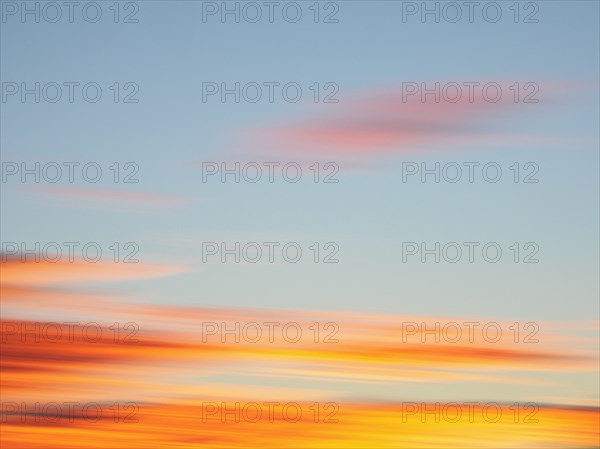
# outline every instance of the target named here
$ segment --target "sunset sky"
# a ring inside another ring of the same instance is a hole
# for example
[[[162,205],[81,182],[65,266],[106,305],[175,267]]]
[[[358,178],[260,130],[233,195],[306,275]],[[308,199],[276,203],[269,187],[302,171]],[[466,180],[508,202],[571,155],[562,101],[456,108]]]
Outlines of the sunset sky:
[[[54,23],[48,2],[0,2],[2,215],[0,440],[5,448],[198,448],[202,447],[459,448],[600,447],[599,187],[598,183],[600,39],[598,1],[497,2],[502,15],[494,24],[476,8],[471,24],[465,2],[456,2],[464,16],[456,22],[420,15],[423,7],[452,13],[447,2],[359,1],[296,2],[303,16],[292,24],[276,9],[270,24],[266,2],[256,2],[263,15],[255,24],[246,17],[221,16],[221,8],[252,12],[247,2],[158,1],[98,2],[102,16],[94,24],[77,9],[70,24],[68,7],[57,1],[62,17]],[[222,422],[219,406],[270,402],[298,404],[304,415],[295,422],[282,418]],[[33,404],[98,403],[107,408],[101,419],[51,420]],[[473,418],[435,420],[430,411],[451,403],[473,403]],[[263,177],[256,183],[207,171],[224,165],[263,169]],[[219,246],[234,247],[255,242],[264,251],[258,262],[223,255]],[[225,337],[212,325],[243,328],[259,322],[262,337]],[[83,100],[81,85],[101,85],[102,96],[96,103]],[[290,263],[280,249],[291,241],[303,250],[299,262]],[[281,167],[288,163],[303,169],[299,182],[287,182]],[[136,422],[113,422],[114,403],[136,416]],[[302,94],[297,102],[285,101],[282,85],[301,86]],[[102,168],[98,183],[85,181],[84,164]],[[95,264],[80,249],[91,242],[103,252]],[[497,263],[488,261],[481,248],[489,244],[503,252]],[[451,244],[438,262],[421,250],[433,248]],[[288,323],[303,333],[293,342],[279,331]],[[496,422],[487,418],[485,404],[494,404],[503,416]],[[102,332],[96,340],[81,332],[86,322]],[[240,99],[220,91],[240,83]],[[420,91],[445,85],[441,98]],[[259,101],[247,101],[258,84],[264,91]],[[58,165],[64,170],[58,182],[48,182]],[[274,261],[268,260],[266,242],[275,243]],[[481,330],[502,329],[497,341]],[[462,86],[462,98],[449,101],[456,86]],[[264,323],[278,323],[272,340]],[[40,9],[40,21],[22,12]],[[62,97],[54,103],[55,85],[62,86]],[[57,322],[63,337],[52,341]],[[65,82],[75,86],[71,103]],[[459,166],[463,177],[449,183]],[[498,85],[502,98],[489,100]],[[67,165],[72,163],[74,182],[69,181]],[[76,246],[71,260],[65,242]],[[459,246],[463,256],[451,262]],[[268,163],[275,167],[269,183]],[[31,415],[19,414],[23,403]]]

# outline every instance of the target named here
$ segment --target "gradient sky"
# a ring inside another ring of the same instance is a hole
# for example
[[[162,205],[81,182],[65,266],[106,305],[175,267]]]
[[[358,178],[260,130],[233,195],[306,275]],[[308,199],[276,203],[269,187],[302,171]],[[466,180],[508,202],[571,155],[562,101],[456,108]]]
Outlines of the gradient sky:
[[[139,164],[139,184],[88,183],[25,184],[12,180],[2,184],[2,242],[97,241],[107,247],[113,242],[137,242],[141,263],[179,267],[167,277],[130,278],[118,284],[88,283],[85,278],[71,285],[101,295],[124,294],[128,302],[186,307],[329,311],[327,316],[363,315],[369,324],[384,316],[470,317],[507,322],[537,321],[547,334],[596,339],[599,311],[598,215],[600,8],[596,1],[539,1],[538,23],[514,23],[509,15],[493,25],[479,18],[472,23],[422,23],[414,17],[402,23],[402,1],[339,1],[338,23],[289,22],[223,23],[213,17],[202,23],[202,2],[188,1],[139,1],[138,24],[115,24],[108,18],[97,23],[23,23],[11,16],[1,23],[1,82],[99,82],[107,99],[96,103],[21,103],[13,97],[1,105],[1,162],[96,161],[106,168],[115,161]],[[539,84],[538,103],[457,104],[445,110],[443,104],[387,110],[404,82],[499,82],[505,89],[515,82]],[[340,246],[339,264],[313,264],[306,256],[300,264],[227,264],[202,262],[201,252],[203,241],[263,241],[335,242]],[[268,161],[335,161],[340,167],[337,184],[312,184],[307,172],[300,183],[202,183],[201,162]],[[514,242],[536,242],[540,247],[538,264],[513,264],[507,251],[501,263],[401,263],[402,242],[495,241],[505,249]],[[511,164],[533,162],[539,166],[538,184],[513,183],[507,169],[499,183],[441,183],[401,182],[402,162],[468,162],[496,162],[506,170]],[[245,103],[202,101],[202,82],[267,82],[300,82],[306,102]],[[597,370],[573,374],[556,371],[548,374],[549,386],[532,394],[537,398],[575,397],[581,406],[598,401]],[[489,386],[465,383],[433,392],[423,387],[414,397],[489,397]],[[116,81],[139,84],[138,104],[112,103],[107,87]],[[307,87],[316,82],[339,84],[338,104],[313,104]],[[366,383],[349,397],[384,400],[389,387]],[[399,113],[404,125],[427,124],[412,134],[385,133],[393,113]],[[516,382],[496,391],[498,399],[526,396],[529,386]],[[29,311],[25,318],[52,316],[50,311]],[[315,390],[332,388],[314,381]],[[552,382],[564,383],[558,395]],[[381,147],[376,139],[391,139]],[[507,15],[510,2],[501,2]],[[590,350],[598,353],[597,339]],[[403,397],[402,386],[393,395]],[[314,137],[318,129],[325,141]]]

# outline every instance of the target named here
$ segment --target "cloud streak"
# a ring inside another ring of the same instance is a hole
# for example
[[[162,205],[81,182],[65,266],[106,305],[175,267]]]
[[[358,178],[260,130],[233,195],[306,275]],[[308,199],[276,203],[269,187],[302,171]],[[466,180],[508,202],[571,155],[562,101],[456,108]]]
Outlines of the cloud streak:
[[[496,423],[482,418],[483,410],[477,405],[475,421],[423,422],[419,414],[406,417],[406,401],[431,409],[437,405],[429,399],[421,403],[407,396],[415,385],[483,384],[506,388],[524,385],[534,389],[550,379],[544,375],[565,373],[571,376],[597,372],[597,339],[589,339],[576,351],[568,344],[575,337],[556,325],[550,333],[540,332],[540,344],[524,345],[509,338],[493,344],[478,334],[448,340],[440,331],[455,321],[474,322],[472,318],[413,317],[340,312],[267,310],[150,305],[98,295],[89,286],[82,290],[82,281],[98,283],[134,278],[174,274],[173,266],[137,264],[125,275],[112,265],[96,265],[91,272],[83,262],[54,264],[12,261],[2,263],[2,319],[0,323],[3,448],[178,447],[351,447],[544,447],[594,447],[598,439],[598,407],[541,405],[536,413],[537,424],[514,420],[512,404],[497,396],[503,418]],[[204,403],[221,404],[231,410],[241,401],[262,403],[276,400],[300,403],[306,413],[294,423],[282,418],[262,422],[222,422],[218,414],[202,420]],[[72,402],[102,404],[107,415],[93,422],[84,419],[49,421],[42,411],[21,415],[17,407],[35,410],[35,404]],[[311,414],[311,396],[323,402],[336,401],[336,423],[316,422]],[[388,388],[388,401],[358,400],[348,392],[377,384]],[[114,402],[137,405],[136,422],[114,422],[110,409]],[[22,316],[49,313],[77,318],[54,321]],[[439,329],[428,327],[418,330],[418,323],[439,323]],[[283,334],[282,330],[293,322],[293,332]],[[511,322],[500,322],[500,326],[507,329]],[[581,324],[588,331],[590,322]]]
[[[425,447],[432,448],[583,447],[596,447],[598,440],[597,424],[598,410],[579,408],[540,407],[535,413],[535,423],[515,421],[514,407],[509,404],[500,405],[491,413],[480,406],[471,407],[472,417],[463,416],[455,422],[441,421],[435,423],[435,415],[430,413],[423,423],[421,413],[407,414],[407,404],[357,403],[340,403],[326,415],[333,422],[323,422],[326,418],[319,416],[315,423],[314,403],[295,402],[294,409],[306,411],[297,420],[283,417],[281,405],[272,405],[273,414],[262,413],[260,420],[250,422],[244,416],[236,422],[236,403],[214,402],[208,397],[204,400],[167,403],[145,403],[136,408],[127,409],[129,418],[138,422],[114,422],[112,414],[92,422],[82,419],[48,425],[42,416],[39,425],[31,422],[37,417],[29,416],[29,424],[19,422],[18,414],[9,415],[3,426],[3,440],[6,448],[130,448],[134,447],[157,448],[239,448],[256,447],[279,448],[406,448]],[[492,416],[499,412],[500,417],[496,422],[483,418],[487,412]],[[220,411],[226,408],[231,411],[224,421]],[[417,404],[434,411],[435,404]],[[265,400],[254,398],[253,403],[262,404]],[[78,417],[82,412],[76,407],[73,414]],[[104,411],[111,404],[99,403]]]
[[[245,136],[246,144],[241,148],[257,154],[313,158],[328,157],[349,161],[370,159],[397,154],[434,154],[466,147],[470,148],[486,146],[535,144],[552,145],[552,138],[503,130],[504,121],[518,113],[526,113],[532,105],[515,100],[507,85],[501,98],[496,101],[487,100],[481,94],[470,96],[465,93],[455,102],[437,98],[432,95],[408,94],[406,86],[377,91],[366,91],[348,98],[336,105],[325,105],[327,112],[316,118],[301,119],[254,129]],[[555,86],[550,93],[544,92],[546,100],[558,90]]]
[[[24,261],[20,256],[12,256],[2,255],[2,288],[13,287],[29,288],[39,286],[64,285],[73,285],[94,282],[114,282],[130,280],[145,279],[176,275],[190,270],[182,265],[159,263],[117,263],[102,261],[94,263],[80,259],[74,259],[71,263],[66,256],[55,262],[42,259],[38,262],[34,261],[32,255]],[[14,294],[19,293],[15,289]]]
[[[159,214],[172,213],[193,202],[193,198],[181,195],[172,195],[151,193],[121,189],[110,189],[93,187],[67,186],[46,186],[42,188],[36,187],[28,187],[29,191],[41,197],[55,201],[64,207],[72,207],[149,214]]]

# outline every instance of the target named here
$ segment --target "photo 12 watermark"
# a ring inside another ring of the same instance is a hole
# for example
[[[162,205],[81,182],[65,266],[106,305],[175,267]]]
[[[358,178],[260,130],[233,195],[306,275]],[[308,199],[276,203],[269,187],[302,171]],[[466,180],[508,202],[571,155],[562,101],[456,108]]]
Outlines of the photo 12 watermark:
[[[340,181],[338,175],[341,167],[335,162],[316,162],[306,163],[290,161],[282,162],[269,161],[256,162],[252,161],[242,162],[210,162],[206,161],[201,163],[201,175],[202,183],[216,182],[227,183],[275,183],[280,182],[294,184],[306,180],[312,181],[313,183],[336,184]]]
[[[228,423],[273,423],[277,422],[296,423],[302,420],[327,424],[338,423],[339,419],[335,417],[340,408],[338,404],[334,402],[319,403],[281,402],[269,401],[271,402],[201,402],[201,423],[215,422]]]
[[[83,262],[88,263],[108,262],[119,263],[139,263],[138,255],[140,248],[136,242],[114,242],[108,245],[92,241],[46,242],[4,241],[2,245],[1,262],[40,263],[79,263]]]
[[[303,245],[297,242],[290,241],[284,242],[275,241],[263,242],[213,242],[202,242],[201,251],[203,263],[213,262],[222,263],[247,263],[251,264],[262,263],[290,263],[294,264],[303,260],[310,260],[315,263],[336,264],[340,262],[337,256],[341,247],[335,242],[329,242],[323,243],[315,242],[309,245]]]
[[[540,7],[538,2],[526,1],[493,1],[489,2],[471,1],[401,1],[402,10],[401,17],[402,23],[485,23],[494,24],[500,22],[507,22],[529,24],[539,24],[539,17]]]
[[[109,164],[92,161],[32,161],[28,162],[22,161],[7,161],[1,163],[1,183],[48,183],[52,184],[61,183],[88,183],[95,184],[101,181],[126,184],[139,183],[138,174],[140,168],[137,162],[114,162]]]
[[[534,402],[504,404],[496,402],[474,402],[448,402],[444,403],[406,402],[401,402],[401,418],[403,424],[418,422],[423,423],[479,423],[483,422],[488,423],[509,422],[527,424],[535,424],[540,421],[535,416],[539,410],[539,405]]]
[[[120,402],[108,403],[88,402],[82,403],[74,401],[70,402],[37,402],[33,403],[4,401],[0,404],[1,412],[1,422],[6,423],[53,425],[61,423],[72,423],[76,422],[95,423],[106,421],[111,421],[115,423],[139,423],[137,416],[140,406],[134,402],[118,403]]]
[[[335,24],[339,23],[340,2],[324,1],[288,1],[284,2],[276,1],[202,1],[201,7],[202,11],[202,23],[244,23],[248,24],[261,23],[284,23],[295,24],[301,22],[324,24]]]
[[[25,344],[40,343],[66,343],[81,342],[88,343],[111,342],[117,344],[136,344],[140,342],[136,337],[140,329],[139,325],[134,322],[119,323],[115,322],[107,326],[94,322],[81,323],[77,322],[46,322],[2,320],[1,325],[1,340],[2,344],[11,343],[21,343]],[[107,334],[113,338],[107,338]]]
[[[523,243],[517,242],[505,245],[493,241],[481,242],[477,241],[459,242],[410,242],[404,241],[402,245],[401,255],[402,263],[418,262],[423,263],[457,263],[461,262],[472,263],[480,262],[491,263],[497,263],[504,260],[516,263],[537,264],[540,260],[536,257],[540,250],[539,244],[531,241]]]
[[[48,24],[65,23],[86,23],[95,24],[101,22],[105,22],[129,24],[139,23],[140,3],[131,1],[100,1],[96,2],[64,1],[0,1],[1,23],[44,23]]]
[[[1,83],[1,103],[9,103],[36,104],[43,103],[54,104],[58,103],[63,104],[83,103],[92,104],[103,102],[134,104],[141,102],[138,96],[140,88],[136,82],[130,81],[121,82],[71,81],[54,81],[42,82],[38,81],[28,82],[7,81]]]
[[[505,324],[494,321],[482,322],[478,321],[424,322],[412,322],[402,322],[400,326],[401,342],[404,344],[408,343],[425,344],[432,343],[459,344],[500,343],[524,343],[528,344],[540,342],[537,337],[540,327],[536,322],[531,321],[522,323],[516,322]]]
[[[522,82],[490,81],[463,81],[435,82],[431,81],[425,82],[406,81],[401,84],[402,103],[414,102],[427,103],[457,103],[461,102],[474,103],[497,103],[504,99],[515,103],[536,104],[540,102],[538,95],[540,91],[540,87],[538,83],[531,81]]]
[[[304,99],[308,99],[316,103],[339,103],[338,93],[340,89],[337,83],[330,81],[324,82],[304,83],[293,81],[271,81],[227,82],[205,81],[201,85],[202,103],[218,102],[223,103],[297,103]]]
[[[401,165],[401,179],[403,183],[427,183],[446,184],[467,183],[471,184],[480,183],[494,184],[504,181],[516,184],[536,184],[540,182],[538,175],[540,170],[539,164],[531,161],[525,162],[504,163],[493,161],[469,161],[425,162],[403,161]]]
[[[270,344],[323,343],[328,344],[339,343],[338,334],[341,327],[335,322],[321,322],[301,323],[293,321],[281,322],[282,321],[256,322],[212,322],[202,322],[201,327],[202,343],[233,343]]]

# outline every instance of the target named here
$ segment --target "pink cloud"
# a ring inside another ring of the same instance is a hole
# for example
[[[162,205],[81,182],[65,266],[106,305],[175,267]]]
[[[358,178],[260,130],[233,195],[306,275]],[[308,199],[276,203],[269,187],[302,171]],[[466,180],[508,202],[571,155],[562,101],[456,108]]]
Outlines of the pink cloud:
[[[109,189],[93,187],[67,186],[46,186],[42,188],[37,186],[27,188],[32,192],[48,197],[61,200],[61,205],[65,206],[93,208],[144,213],[160,213],[171,212],[178,208],[190,203],[194,200],[189,197],[178,195],[160,194],[120,189]]]
[[[530,100],[539,99],[540,103],[523,103],[524,96],[532,92],[522,92],[519,101],[515,103],[514,92],[508,89],[512,83],[499,83],[502,88],[502,97],[496,101],[485,100],[483,95],[468,95],[466,91],[455,103],[442,98],[437,101],[432,94],[422,98],[421,94],[408,95],[399,88],[365,92],[342,100],[337,105],[318,105],[329,113],[313,118],[272,125],[251,130],[246,136],[243,148],[255,153],[293,155],[297,157],[329,157],[354,159],[392,154],[411,154],[437,151],[459,147],[480,147],[486,145],[551,144],[552,140],[548,137],[503,130],[504,119],[540,107],[542,95],[545,101],[552,101],[557,89],[530,96]]]

